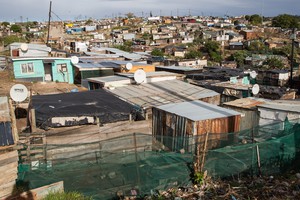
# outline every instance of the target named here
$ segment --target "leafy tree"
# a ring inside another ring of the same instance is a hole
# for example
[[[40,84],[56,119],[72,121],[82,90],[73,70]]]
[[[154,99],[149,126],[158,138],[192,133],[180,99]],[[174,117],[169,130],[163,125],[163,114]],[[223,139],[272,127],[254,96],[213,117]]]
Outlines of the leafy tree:
[[[130,19],[135,17],[136,16],[132,13],[130,12],[126,14],[125,13],[126,17]]]
[[[204,49],[206,52],[214,51],[215,52],[219,50],[220,46],[220,45],[219,43],[215,41],[211,41],[207,40],[206,42],[205,40]]]
[[[299,22],[299,18],[298,18],[295,16],[290,15],[286,14],[282,14],[277,16],[272,19],[272,25],[276,27],[287,28],[298,28],[300,27]]]
[[[22,30],[21,26],[15,24],[13,25],[12,25],[10,29],[12,29],[10,30],[17,33],[21,33],[22,31]]]
[[[2,25],[6,27],[11,24],[8,22],[2,22]]]
[[[250,20],[250,16],[249,15],[245,15],[245,19],[248,20]]]
[[[236,20],[233,22],[235,26],[239,25],[240,23],[240,21],[238,20]]]
[[[258,25],[262,23],[262,17],[260,15],[256,14],[252,15],[251,15],[249,20],[252,25]]]
[[[204,47],[204,51],[208,52],[209,55],[211,60],[215,62],[221,62],[223,58],[222,58],[220,50],[219,52],[220,46],[220,44],[218,42],[214,41],[205,41]]]
[[[210,57],[212,61],[216,62],[220,62],[219,63],[223,60],[222,56],[220,52],[215,52],[211,51],[213,52],[209,52]]]
[[[266,46],[264,43],[258,40],[254,40],[256,41],[251,41],[250,45],[247,47],[247,50],[259,53],[263,53],[265,52],[267,47]]]
[[[163,54],[162,50],[156,48],[152,50],[151,55],[156,56],[164,57],[162,56],[164,56],[164,52]]]
[[[242,67],[244,64],[245,59],[248,55],[246,51],[236,51],[235,53],[231,55],[229,59],[233,61],[237,61],[236,62],[238,66],[238,67]]]
[[[26,42],[26,40],[23,40],[25,39],[19,37],[15,35],[9,35],[11,36],[7,36],[2,39],[4,43],[4,46],[6,46],[12,43],[17,42]]]
[[[87,25],[89,25],[93,23],[94,22],[90,19],[89,19],[84,23]]]
[[[281,59],[280,59],[276,57],[268,57],[270,58],[266,58],[268,59],[264,61],[263,65],[265,65],[269,66],[268,69],[282,69],[284,68],[284,64]]]
[[[189,52],[185,54],[185,58],[188,59],[192,59],[201,58],[202,57],[202,53],[200,51],[194,50],[190,50]]]
[[[291,48],[292,50],[291,44],[289,45],[284,45],[283,47],[279,48],[273,48],[272,51],[274,55],[280,55],[288,57],[290,57],[291,53]],[[294,50],[294,56],[296,59],[298,52],[299,54],[299,51],[296,47]]]

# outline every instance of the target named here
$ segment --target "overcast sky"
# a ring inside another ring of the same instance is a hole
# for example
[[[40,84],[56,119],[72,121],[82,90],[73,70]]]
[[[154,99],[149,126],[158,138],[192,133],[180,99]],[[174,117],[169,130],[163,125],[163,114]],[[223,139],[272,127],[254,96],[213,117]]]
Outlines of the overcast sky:
[[[107,17],[124,16],[125,13],[131,12],[138,16],[149,16],[150,10],[153,15],[189,15],[202,15],[225,16],[223,15],[236,16],[246,14],[262,14],[265,16],[275,16],[279,14],[283,14],[300,15],[300,0],[52,0],[52,10],[54,13],[51,18],[56,21],[60,19],[64,20],[85,19],[91,18],[98,19]],[[47,21],[50,2],[49,0],[0,0],[0,21],[22,22],[35,20],[40,21]]]

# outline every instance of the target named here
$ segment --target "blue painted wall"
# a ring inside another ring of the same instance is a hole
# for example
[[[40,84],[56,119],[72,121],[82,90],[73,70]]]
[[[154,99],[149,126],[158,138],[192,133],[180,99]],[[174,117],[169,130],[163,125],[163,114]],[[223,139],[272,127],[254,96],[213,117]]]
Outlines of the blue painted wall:
[[[29,78],[27,79],[34,78],[41,78],[44,82],[45,80],[45,73],[43,59],[29,59],[25,60],[14,60],[13,63],[14,73],[15,79],[24,79]],[[63,82],[67,82],[71,84],[75,83],[74,82],[74,71],[70,59],[58,59],[52,58],[50,58],[55,60],[52,64],[52,80],[54,81]],[[33,73],[22,73],[22,70],[21,65],[27,63],[33,63]],[[66,64],[67,66],[67,72],[63,72],[59,71],[57,65],[60,64]]]

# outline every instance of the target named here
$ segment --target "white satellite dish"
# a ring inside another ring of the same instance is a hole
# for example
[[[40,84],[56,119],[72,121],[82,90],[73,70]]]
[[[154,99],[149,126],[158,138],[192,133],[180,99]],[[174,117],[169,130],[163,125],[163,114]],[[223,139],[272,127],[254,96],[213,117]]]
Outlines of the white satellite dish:
[[[140,83],[145,82],[146,78],[146,74],[144,70],[140,69],[138,69],[134,74],[134,79],[137,84],[142,84]]]
[[[52,48],[51,47],[47,47],[47,51],[50,53],[52,50]]]
[[[254,79],[256,78],[257,74],[255,71],[251,71],[250,73],[250,77]]]
[[[257,95],[259,92],[260,88],[258,84],[254,84],[252,88],[252,91],[253,95]]]
[[[128,63],[125,65],[125,69],[129,71],[131,70],[133,66],[132,63]]]
[[[16,102],[21,102],[25,100],[28,96],[28,92],[27,87],[22,84],[15,84],[10,90],[10,97]]]
[[[72,56],[71,59],[71,63],[74,64],[74,65],[79,63],[79,58],[76,56]]]
[[[28,44],[26,43],[22,43],[20,46],[20,48],[22,52],[26,52],[28,49]]]

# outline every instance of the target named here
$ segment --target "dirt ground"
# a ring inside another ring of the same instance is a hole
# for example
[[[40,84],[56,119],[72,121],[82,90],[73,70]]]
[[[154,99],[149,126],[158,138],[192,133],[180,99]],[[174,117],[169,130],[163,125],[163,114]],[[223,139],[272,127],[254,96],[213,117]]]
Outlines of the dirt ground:
[[[54,94],[59,93],[67,93],[71,91],[72,89],[76,89],[79,91],[83,91],[87,90],[87,89],[77,85],[73,84],[64,83],[48,82],[39,82],[35,83],[27,82],[19,82],[15,80],[14,79],[12,74],[8,71],[1,71],[0,74],[0,96],[9,96],[9,92],[11,87],[15,84],[20,83],[26,86],[29,91],[32,90],[32,95]]]

